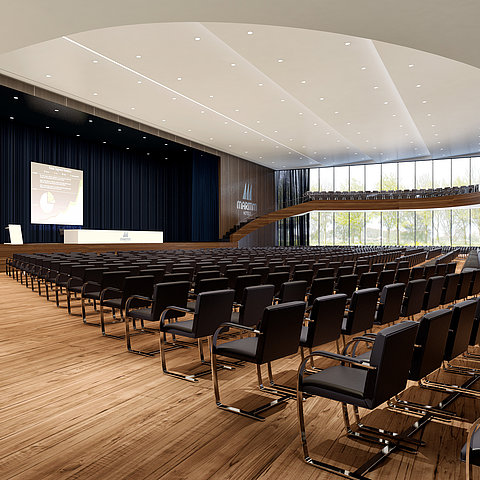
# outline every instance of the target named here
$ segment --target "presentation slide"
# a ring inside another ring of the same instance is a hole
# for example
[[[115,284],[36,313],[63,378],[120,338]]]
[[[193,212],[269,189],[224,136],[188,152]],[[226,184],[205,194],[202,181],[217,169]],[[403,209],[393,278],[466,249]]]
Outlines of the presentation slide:
[[[83,171],[52,165],[31,162],[31,224],[49,224],[72,225],[83,226]]]

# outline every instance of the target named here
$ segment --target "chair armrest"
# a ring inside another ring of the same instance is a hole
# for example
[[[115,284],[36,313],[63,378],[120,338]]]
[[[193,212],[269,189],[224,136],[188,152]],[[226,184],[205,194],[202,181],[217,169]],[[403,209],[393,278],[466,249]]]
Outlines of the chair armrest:
[[[100,296],[100,305],[102,305],[103,301],[109,299],[118,298],[122,296],[122,291],[116,288],[112,287],[107,287],[101,291]]]
[[[88,281],[83,284],[81,295],[83,296],[86,293],[94,291],[98,291],[100,288],[100,284],[96,282]]]
[[[213,346],[216,346],[216,343],[218,336],[224,328],[234,328],[254,333],[261,336],[262,332],[252,327],[246,326],[231,322],[224,322],[218,327],[213,336],[213,343],[212,341]]]
[[[162,312],[162,313],[160,317],[160,329],[162,329],[165,321],[165,317],[167,312],[171,310],[180,312],[185,313],[192,313],[194,312],[190,309],[182,307],[174,306],[167,306]]]
[[[130,305],[133,300],[141,300],[147,302],[151,304],[153,301],[151,298],[143,296],[138,295],[134,295],[132,296],[131,296],[127,299],[125,307],[125,315],[129,315],[128,314],[130,310]]]
[[[355,337],[345,345],[343,352],[343,355],[348,355],[354,357],[356,356],[356,350],[360,342],[371,343],[373,343],[375,339],[376,335],[377,334],[373,334],[367,333],[362,336]],[[353,346],[351,354],[348,354],[348,350],[351,344]]]
[[[301,385],[301,379],[303,378],[304,372],[306,368],[307,361],[314,357],[318,357],[319,356],[333,360],[341,362],[350,363],[355,365],[355,367],[368,370],[376,370],[376,367],[370,365],[364,361],[348,356],[325,351],[313,351],[310,355],[306,356],[299,366],[297,374],[297,389],[299,389]]]
[[[81,278],[77,277],[70,277],[67,283],[67,289],[69,289],[74,286],[81,286],[83,285],[83,281]]]

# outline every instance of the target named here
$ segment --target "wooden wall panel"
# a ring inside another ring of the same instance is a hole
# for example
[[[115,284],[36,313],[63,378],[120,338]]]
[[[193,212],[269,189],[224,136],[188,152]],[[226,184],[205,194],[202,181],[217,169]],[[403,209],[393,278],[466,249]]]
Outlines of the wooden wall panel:
[[[220,153],[220,236],[222,236],[236,224],[254,214],[260,214],[273,211],[275,207],[275,198],[274,171],[267,168],[230,155]],[[245,185],[252,185],[252,198],[251,203],[257,203],[257,212],[246,212],[237,208],[237,201],[243,201],[243,196]],[[267,229],[258,238],[261,244],[274,245],[273,229]],[[250,241],[255,242],[253,236]]]

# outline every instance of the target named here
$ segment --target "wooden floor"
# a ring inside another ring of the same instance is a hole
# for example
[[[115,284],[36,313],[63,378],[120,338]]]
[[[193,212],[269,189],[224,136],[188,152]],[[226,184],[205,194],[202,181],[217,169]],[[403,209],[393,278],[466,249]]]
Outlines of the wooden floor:
[[[63,304],[61,308],[0,273],[0,479],[236,479],[324,479],[337,478],[304,463],[301,455],[295,402],[270,412],[265,422],[257,422],[219,410],[214,405],[211,381],[208,377],[194,384],[164,376],[161,372],[159,357],[149,358],[126,353],[123,341],[101,337],[99,328],[83,325],[75,307],[76,316],[69,316]],[[459,451],[466,439],[468,423],[451,424],[429,423],[421,437],[428,444],[416,454],[395,453],[380,467],[369,474],[371,479],[464,479],[464,466],[459,460]],[[308,437],[312,457],[354,470],[378,451],[378,447],[348,439],[343,433],[340,407],[336,402],[320,399],[308,399],[305,404]],[[251,365],[231,371],[219,372],[223,401],[247,408],[254,408],[266,398],[255,386],[255,373]],[[392,413],[383,405],[373,412],[363,411],[369,424],[399,430],[405,429],[415,421],[413,417]],[[281,383],[292,382],[300,357],[295,356],[273,365]],[[197,358],[195,349],[171,351],[172,367],[187,369]],[[473,421],[480,414],[479,400],[459,399],[454,409]],[[439,400],[444,396],[411,386],[406,395],[424,401]],[[145,335],[141,342],[154,342],[154,337]]]

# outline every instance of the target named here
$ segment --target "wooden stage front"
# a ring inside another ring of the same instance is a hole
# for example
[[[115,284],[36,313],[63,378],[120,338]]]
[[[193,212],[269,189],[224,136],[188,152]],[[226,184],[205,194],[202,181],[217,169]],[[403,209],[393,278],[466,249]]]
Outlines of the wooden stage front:
[[[156,480],[160,479],[223,480],[330,480],[339,478],[303,463],[295,400],[265,413],[266,421],[259,422],[216,409],[211,380],[207,375],[194,384],[163,375],[159,357],[142,357],[127,352],[123,341],[101,336],[99,328],[82,324],[78,300],[68,316],[63,295],[60,308],[5,275],[0,273],[0,390],[0,478],[5,479]],[[459,458],[461,447],[466,440],[469,422],[429,423],[419,437],[427,443],[414,455],[398,451],[367,476],[372,479],[400,480],[463,479],[465,470]],[[329,400],[313,397],[304,402],[311,455],[320,460],[346,468],[358,467],[379,451],[380,447],[347,438],[344,433],[340,404]],[[243,368],[219,372],[222,400],[242,408],[251,409],[273,398],[260,392],[256,386],[255,367],[248,365]],[[361,410],[369,424],[402,431],[414,423],[415,417],[390,412],[384,403],[372,412]],[[184,372],[191,371],[198,362],[198,352],[192,348],[167,352],[170,368]],[[295,355],[272,363],[278,382],[293,385],[301,356]],[[479,399],[461,398],[454,403],[453,409],[473,422],[480,414]],[[406,397],[421,402],[439,402],[445,395],[421,389],[411,382]],[[136,348],[157,346],[157,336],[144,335],[133,338]],[[442,374],[448,381],[463,382],[466,377]],[[99,316],[88,307],[88,321],[98,321]],[[119,334],[124,330],[123,323],[109,327]],[[333,342],[321,348],[334,351]]]
[[[199,249],[210,248],[230,248],[239,246],[237,242],[179,242],[175,243],[144,244],[133,243],[97,244],[74,244],[52,243],[37,243],[18,245],[0,244],[0,266],[5,265],[5,259],[10,257],[15,253],[29,254],[38,253],[49,253],[62,252],[66,253],[75,252],[100,252],[151,250]]]

